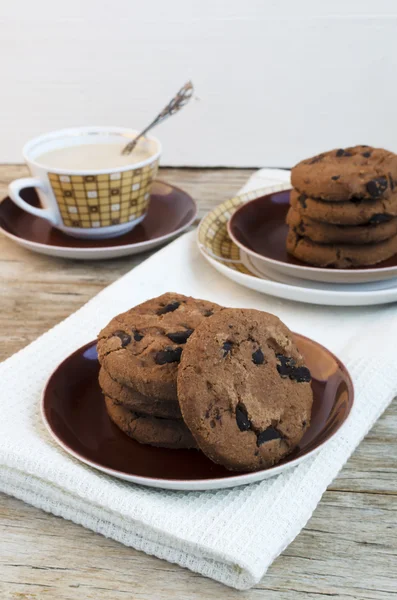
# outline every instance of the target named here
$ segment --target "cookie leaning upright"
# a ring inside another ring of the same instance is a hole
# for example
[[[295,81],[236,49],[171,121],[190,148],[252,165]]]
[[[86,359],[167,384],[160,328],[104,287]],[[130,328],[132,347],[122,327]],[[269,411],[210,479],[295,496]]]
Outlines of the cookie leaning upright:
[[[162,400],[172,400],[177,401],[176,384],[177,367],[186,341],[203,319],[207,318],[220,309],[219,305],[203,300],[195,299],[178,294],[168,293],[137,306],[128,311],[117,316],[99,333],[97,346],[99,362],[112,379],[146,396]]]
[[[397,177],[397,155],[384,149],[359,145],[343,149],[335,149],[301,161],[291,170],[291,183],[300,193],[312,198],[334,201],[345,201],[354,198],[387,198],[393,194]]]
[[[224,309],[201,323],[189,340],[181,358],[178,373],[178,395],[183,418],[202,451],[212,460],[232,470],[256,470],[273,465],[290,452],[298,444],[309,425],[313,398],[310,382],[310,374],[288,328],[277,317],[257,310],[239,309]]]

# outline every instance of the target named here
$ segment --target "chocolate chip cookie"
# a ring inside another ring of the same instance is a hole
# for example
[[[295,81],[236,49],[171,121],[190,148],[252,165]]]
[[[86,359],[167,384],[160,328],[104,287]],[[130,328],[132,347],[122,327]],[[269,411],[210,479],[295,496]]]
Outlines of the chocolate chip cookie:
[[[129,410],[112,399],[105,396],[106,409],[110,418],[116,426],[129,436],[140,443],[161,447],[178,449],[185,448],[196,448],[197,446],[193,437],[184,423],[180,418],[175,420],[144,416]]]
[[[319,199],[344,202],[352,198],[386,199],[393,195],[397,181],[397,155],[387,150],[361,145],[352,147],[332,150],[304,160],[299,163],[292,169],[291,176],[292,185],[300,192],[310,197]]]
[[[378,218],[367,224],[354,226],[344,225],[337,225],[316,221],[306,216],[300,215],[298,211],[291,207],[288,212],[286,220],[287,224],[294,230],[297,235],[304,236],[315,242],[323,244],[366,244],[383,241],[397,234],[397,217],[390,217],[383,215],[378,215]]]
[[[196,299],[173,293],[168,293],[148,301],[114,318],[99,334],[97,347],[99,361],[110,376],[120,384],[132,388],[145,396],[167,401],[177,401],[176,381],[177,371],[183,350],[187,341],[201,321],[208,318],[221,307],[208,301]]]
[[[102,366],[99,375],[99,383],[104,395],[114,400],[126,408],[142,415],[171,419],[182,418],[179,405],[177,399],[167,400],[146,396],[138,392],[131,387],[123,386],[119,383],[111,378]]]
[[[342,202],[323,201],[318,199],[311,198],[295,190],[291,190],[290,199],[291,206],[301,215],[317,221],[333,224],[342,225],[347,225],[376,224],[388,219],[390,220],[397,215],[397,193],[395,193],[388,198],[371,200],[366,199]]]
[[[178,394],[183,418],[202,451],[212,460],[232,470],[252,471],[268,467],[278,462],[298,444],[309,425],[313,400],[310,374],[288,328],[276,316],[256,310],[242,309],[224,309],[201,323],[189,340],[182,356],[178,374]]]
[[[379,243],[360,245],[337,244],[339,245],[318,244],[312,241],[308,238],[297,235],[294,230],[290,230],[287,237],[287,251],[300,260],[309,264],[321,267],[329,267],[345,269],[355,267],[374,265],[388,259],[392,256],[397,253],[397,235]]]
[[[135,313],[155,316],[163,319],[167,319],[167,322],[177,324],[187,317],[193,328],[205,317],[211,316],[213,312],[222,308],[214,303],[208,301],[185,296],[177,293],[167,292],[161,296],[151,299],[136,306],[132,309]],[[185,343],[186,341],[183,335],[181,343]]]

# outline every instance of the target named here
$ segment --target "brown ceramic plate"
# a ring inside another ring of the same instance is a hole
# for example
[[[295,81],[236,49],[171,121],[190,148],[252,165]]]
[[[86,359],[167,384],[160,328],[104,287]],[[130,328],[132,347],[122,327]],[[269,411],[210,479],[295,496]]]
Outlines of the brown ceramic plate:
[[[345,366],[324,347],[305,337],[296,334],[296,341],[312,374],[314,399],[311,423],[298,448],[278,465],[253,473],[235,473],[213,463],[202,453],[196,450],[169,450],[139,444],[120,431],[110,420],[107,415],[98,381],[99,366],[95,341],[87,344],[69,356],[52,374],[43,393],[42,406],[43,420],[52,436],[64,450],[83,462],[110,475],[132,482],[153,487],[181,490],[203,490],[232,487],[258,481],[278,474],[317,452],[346,422],[353,403],[353,385]]]
[[[237,208],[228,223],[228,233],[235,244],[250,255],[262,261],[275,271],[297,278],[330,283],[365,283],[390,279],[397,277],[397,255],[372,267],[367,267],[348,269],[340,269],[313,267],[302,262],[287,253],[286,242],[288,227],[285,222],[289,206],[290,191],[288,190],[262,196],[246,203]]]
[[[178,188],[161,181],[154,181],[152,188],[151,198],[148,212],[144,220],[130,232],[116,238],[103,240],[84,240],[71,237],[52,227],[48,221],[32,215],[19,208],[7,196],[0,204],[0,231],[20,245],[30,250],[44,254],[66,258],[92,260],[112,258],[135,254],[150,250],[170,240],[192,224],[197,215],[197,207],[190,195]],[[29,188],[20,193],[25,200],[35,206],[39,206],[38,196],[33,188]]]

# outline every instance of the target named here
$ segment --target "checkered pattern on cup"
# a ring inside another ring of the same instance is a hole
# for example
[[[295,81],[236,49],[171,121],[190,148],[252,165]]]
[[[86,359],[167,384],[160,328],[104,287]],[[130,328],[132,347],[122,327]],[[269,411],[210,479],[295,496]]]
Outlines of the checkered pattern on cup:
[[[149,204],[151,184],[158,171],[159,161],[157,160],[141,168],[113,172],[108,174],[88,175],[59,174],[49,172],[48,176],[52,189],[57,201],[64,226],[78,228],[90,228],[103,227],[127,223],[136,219],[146,213]]]

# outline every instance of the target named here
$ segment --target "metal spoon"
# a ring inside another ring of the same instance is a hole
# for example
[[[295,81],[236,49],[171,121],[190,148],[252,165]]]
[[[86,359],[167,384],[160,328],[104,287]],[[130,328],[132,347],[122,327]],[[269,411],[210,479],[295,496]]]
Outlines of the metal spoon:
[[[134,149],[139,139],[146,134],[149,130],[177,112],[188,103],[193,94],[194,89],[191,81],[188,81],[178,92],[169,103],[147,127],[139,133],[139,135],[126,145],[122,151],[122,155],[130,154]]]

